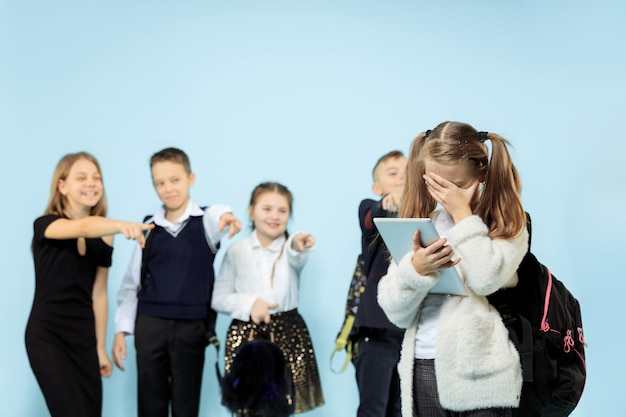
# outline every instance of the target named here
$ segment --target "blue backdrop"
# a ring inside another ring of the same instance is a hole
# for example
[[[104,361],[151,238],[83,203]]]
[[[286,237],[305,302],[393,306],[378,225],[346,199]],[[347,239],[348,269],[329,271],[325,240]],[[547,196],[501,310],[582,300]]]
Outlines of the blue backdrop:
[[[64,153],[87,149],[101,160],[111,217],[138,221],[160,204],[149,179],[148,156],[166,146],[178,146],[189,153],[197,179],[191,196],[201,204],[226,203],[248,224],[246,205],[253,185],[266,180],[283,181],[296,195],[291,230],[311,231],[317,237],[317,247],[302,275],[300,308],[313,334],[327,405],[307,414],[311,417],[355,415],[357,396],[353,368],[340,375],[330,372],[329,357],[342,320],[346,292],[359,248],[358,203],[371,195],[371,168],[379,155],[396,148],[407,152],[413,136],[445,120],[464,121],[506,137],[515,145],[512,154],[524,181],[523,201],[534,220],[534,251],[581,301],[588,346],[588,384],[575,416],[626,415],[622,405],[624,364],[621,351],[626,335],[612,324],[623,316],[624,275],[618,261],[623,255],[625,188],[623,128],[625,85],[624,3],[616,1],[399,1],[160,1],[62,1],[0,0],[0,121],[2,197],[1,215],[5,237],[0,243],[2,356],[0,395],[4,416],[45,416],[45,404],[28,364],[22,337],[35,290],[30,245],[33,220],[44,211],[55,164]],[[134,353],[131,349],[125,374],[117,370],[104,383],[104,417],[133,416],[136,405]],[[107,346],[112,347],[115,295],[134,244],[118,237],[109,279],[110,316]],[[202,416],[228,416],[219,403],[213,367],[216,352],[207,349]],[[222,339],[230,319],[220,315],[217,328]]]

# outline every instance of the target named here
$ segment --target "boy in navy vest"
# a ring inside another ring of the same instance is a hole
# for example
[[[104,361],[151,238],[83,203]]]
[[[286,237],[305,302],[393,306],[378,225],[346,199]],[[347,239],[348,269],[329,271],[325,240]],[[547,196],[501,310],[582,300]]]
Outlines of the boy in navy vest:
[[[195,180],[188,157],[182,150],[167,147],[153,155],[150,161],[153,184],[163,205],[145,223],[155,223],[155,228],[151,231],[145,248],[136,247],[118,293],[118,306],[115,317],[116,332],[113,349],[114,363],[124,371],[123,360],[127,357],[125,336],[134,334],[137,357],[138,391],[138,417],[168,417],[170,404],[173,417],[198,417],[202,376],[207,338],[208,317],[215,317],[210,309],[214,278],[213,262],[221,240],[227,232],[229,239],[241,229],[241,224],[226,205],[213,205],[203,210],[190,199],[189,190]]]
[[[396,367],[399,360],[401,344],[404,332],[390,322],[377,301],[377,290],[379,281],[387,272],[390,256],[372,220],[376,217],[396,216],[405,176],[406,159],[401,151],[391,151],[381,157],[374,166],[372,191],[382,200],[364,199],[359,205],[359,220],[362,233],[362,253],[363,267],[362,272],[367,278],[364,292],[361,296],[355,320],[357,349],[356,368],[356,376],[360,400],[357,417],[400,417],[400,387],[398,373]]]

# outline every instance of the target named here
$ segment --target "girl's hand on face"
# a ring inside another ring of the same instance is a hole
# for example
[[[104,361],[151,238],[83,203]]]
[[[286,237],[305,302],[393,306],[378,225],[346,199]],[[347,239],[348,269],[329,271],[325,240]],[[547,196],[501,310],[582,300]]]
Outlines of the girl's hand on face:
[[[292,249],[300,252],[306,248],[310,248],[314,246],[315,242],[315,238],[312,234],[304,233],[299,233],[294,236],[292,243]]]
[[[253,322],[258,325],[262,322],[269,324],[270,322],[270,309],[277,308],[279,304],[273,303],[269,303],[265,301],[260,299],[256,299],[252,307],[250,315]]]
[[[430,275],[440,270],[452,267],[459,263],[461,259],[452,260],[454,253],[451,247],[445,243],[448,241],[444,238],[439,239],[430,245],[426,247],[421,243],[419,229],[413,237],[413,252],[412,263],[416,271],[421,275]]]
[[[428,191],[435,200],[444,207],[444,208],[453,218],[456,223],[473,214],[471,208],[471,203],[477,191],[479,184],[478,179],[474,179],[467,188],[462,188],[440,176],[432,172],[427,172],[423,177],[426,183]]]

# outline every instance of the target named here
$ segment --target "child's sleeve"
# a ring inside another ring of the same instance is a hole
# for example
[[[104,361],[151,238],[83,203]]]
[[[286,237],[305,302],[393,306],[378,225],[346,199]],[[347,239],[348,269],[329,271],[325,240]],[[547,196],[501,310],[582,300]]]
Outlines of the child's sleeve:
[[[228,234],[229,227],[225,227],[221,232],[219,229],[219,224],[221,217],[224,213],[232,212],[230,206],[215,204],[217,205],[212,205],[206,208],[203,218],[203,224],[207,241],[213,252],[217,252],[218,245],[222,238]]]
[[[142,251],[140,246],[136,245],[130,261],[117,294],[117,300],[118,306],[115,313],[115,333],[124,332],[131,335],[134,331],[134,325],[136,317],[137,307],[138,302],[137,295],[137,291],[140,281],[140,275]]]
[[[309,253],[315,250],[315,246],[311,247],[305,248],[301,251],[294,250],[292,247],[292,243],[296,235],[303,232],[298,231],[298,232],[291,234],[285,243],[285,249],[288,258],[289,264],[299,272],[304,266],[308,260]]]
[[[229,314],[232,318],[244,321],[249,321],[252,307],[258,297],[244,282],[237,284],[237,276],[236,267],[237,257],[234,253],[232,245],[225,255],[216,278],[213,291],[211,306],[215,311],[222,313]],[[243,281],[247,278],[243,276]]]
[[[525,228],[521,234],[511,239],[491,239],[488,228],[478,216],[474,215],[463,220],[449,230],[448,239],[453,248],[457,257],[461,258],[461,262],[457,266],[461,271],[468,286],[476,293],[480,295],[488,295],[502,288],[514,286],[517,282],[517,269],[528,249],[528,233]]]
[[[422,302],[430,290],[437,282],[437,276],[423,276],[417,273],[414,268],[411,261],[413,253],[409,253],[402,259],[398,265],[394,262],[391,262],[386,275],[379,281],[377,299],[381,307],[391,322],[401,328],[408,328],[414,321],[420,309]]]
[[[359,221],[362,234],[362,253],[366,253],[370,247],[370,243],[377,237],[378,231],[373,221],[374,218],[379,217],[390,217],[394,215],[394,213],[383,208],[382,203],[383,199],[377,201],[370,199],[365,199],[360,203],[359,210]]]
[[[36,241],[43,240],[45,232],[47,228],[51,223],[60,218],[60,216],[51,214],[49,215],[45,215],[40,217],[35,220],[34,225],[34,240]]]

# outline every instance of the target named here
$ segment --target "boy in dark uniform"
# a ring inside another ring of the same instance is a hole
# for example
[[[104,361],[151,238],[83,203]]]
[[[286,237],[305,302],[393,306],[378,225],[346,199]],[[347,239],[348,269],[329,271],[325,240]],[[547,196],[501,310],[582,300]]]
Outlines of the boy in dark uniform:
[[[150,161],[153,184],[163,205],[145,222],[155,224],[144,250],[136,248],[118,293],[118,307],[115,318],[116,332],[113,350],[114,363],[124,371],[122,360],[126,358],[125,336],[134,334],[137,357],[138,391],[138,417],[167,417],[171,406],[172,415],[180,417],[198,417],[205,349],[208,343],[207,328],[213,326],[209,319],[214,313],[210,309],[214,277],[213,261],[221,240],[227,233],[230,238],[241,229],[241,224],[228,206],[217,205],[201,208],[190,197],[190,189],[195,182],[188,156],[180,149],[166,148],[153,155]]]
[[[400,386],[397,366],[404,332],[389,321],[377,301],[378,281],[386,274],[389,263],[389,254],[372,220],[372,218],[394,216],[399,204],[405,177],[406,159],[401,151],[391,151],[380,158],[374,166],[372,190],[381,200],[365,199],[359,205],[359,220],[362,233],[362,248],[363,272],[367,278],[365,290],[361,297],[355,320],[357,349],[356,376],[360,399],[357,417],[400,417]]]

